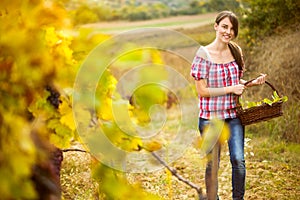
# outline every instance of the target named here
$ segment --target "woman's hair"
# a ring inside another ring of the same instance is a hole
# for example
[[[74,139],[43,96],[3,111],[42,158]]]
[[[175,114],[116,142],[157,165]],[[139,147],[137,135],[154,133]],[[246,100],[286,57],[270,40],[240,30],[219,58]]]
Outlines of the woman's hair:
[[[235,37],[239,36],[238,35],[239,24],[237,16],[232,12],[230,11],[223,11],[221,12],[217,15],[217,16],[215,20],[215,23],[219,25],[220,21],[221,21],[225,18],[228,17],[233,26],[234,36]]]
[[[239,67],[240,70],[244,70],[244,62],[241,50],[239,46],[235,43],[231,41],[230,41],[228,45],[232,55],[233,55],[234,58],[236,62]]]
[[[234,36],[235,37],[237,37],[238,34],[239,24],[237,16],[232,12],[230,11],[221,11],[217,16],[215,20],[215,23],[219,25],[220,21],[221,21],[225,18],[228,17],[233,26]],[[239,46],[235,43],[230,41],[228,45],[233,56],[235,60],[238,65],[240,70],[244,70],[244,63],[241,50]]]

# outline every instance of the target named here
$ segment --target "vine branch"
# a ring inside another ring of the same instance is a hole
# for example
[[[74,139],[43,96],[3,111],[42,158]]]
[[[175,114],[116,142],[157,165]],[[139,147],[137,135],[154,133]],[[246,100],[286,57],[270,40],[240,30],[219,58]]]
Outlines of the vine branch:
[[[89,153],[90,152],[80,149],[64,149],[61,151],[65,152],[76,151],[85,153]]]
[[[202,192],[202,188],[197,186],[197,185],[192,182],[191,182],[183,177],[179,174],[178,175],[177,171],[169,166],[168,165],[163,159],[154,152],[151,152],[152,156],[156,158],[160,163],[170,171],[173,176],[174,176],[180,181],[186,184],[192,188],[196,190],[199,198],[199,200],[204,200],[206,199],[203,194]]]

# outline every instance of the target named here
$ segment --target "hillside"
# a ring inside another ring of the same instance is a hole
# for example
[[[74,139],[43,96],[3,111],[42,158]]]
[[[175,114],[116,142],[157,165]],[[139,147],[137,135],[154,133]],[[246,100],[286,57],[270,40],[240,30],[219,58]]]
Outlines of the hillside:
[[[288,28],[279,34],[276,34],[263,40],[251,49],[244,48],[245,52],[247,71],[245,75],[248,79],[256,77],[261,73],[266,73],[268,76],[268,80],[278,91],[280,95],[286,95],[289,100],[283,106],[284,115],[280,118],[272,121],[267,124],[258,126],[251,126],[251,130],[277,139],[300,143],[300,103],[300,78],[299,80],[300,72],[300,49],[299,45],[300,41],[299,35],[300,33],[299,29],[288,29]],[[270,96],[271,92],[269,87],[265,86],[251,89],[247,95],[247,100],[259,100],[265,98],[266,94]]]

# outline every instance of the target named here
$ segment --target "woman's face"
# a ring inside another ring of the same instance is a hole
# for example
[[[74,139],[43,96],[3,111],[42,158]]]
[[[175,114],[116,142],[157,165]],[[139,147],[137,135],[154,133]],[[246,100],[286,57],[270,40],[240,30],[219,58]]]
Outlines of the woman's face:
[[[227,43],[235,37],[235,32],[234,34],[233,26],[228,17],[226,17],[220,21],[219,24],[217,24],[215,23],[214,27],[216,31],[216,35],[217,39],[221,40],[222,42]]]

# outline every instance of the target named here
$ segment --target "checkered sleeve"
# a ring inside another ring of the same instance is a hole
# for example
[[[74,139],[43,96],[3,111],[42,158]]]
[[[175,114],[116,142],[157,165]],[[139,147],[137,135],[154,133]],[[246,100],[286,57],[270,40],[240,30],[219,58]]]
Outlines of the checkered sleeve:
[[[193,60],[191,67],[191,71],[190,74],[195,80],[206,79],[208,78],[209,70],[209,62],[201,57],[197,55],[196,55]]]

